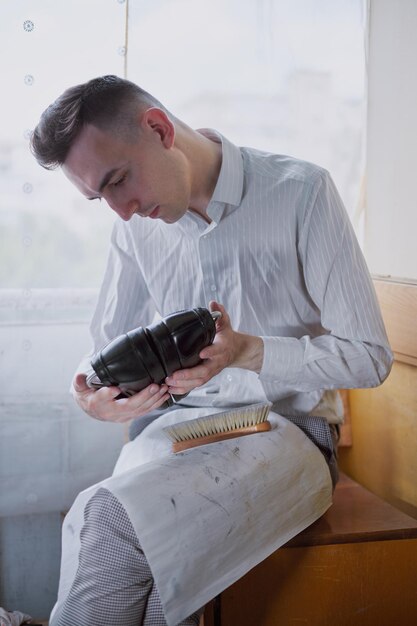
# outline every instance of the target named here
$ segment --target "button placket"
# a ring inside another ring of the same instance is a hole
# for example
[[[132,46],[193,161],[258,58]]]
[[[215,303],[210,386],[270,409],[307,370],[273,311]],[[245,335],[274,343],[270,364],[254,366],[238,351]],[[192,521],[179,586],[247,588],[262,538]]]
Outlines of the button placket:
[[[216,276],[214,271],[212,254],[210,254],[210,240],[212,237],[212,230],[208,233],[206,233],[201,236],[199,242],[200,259],[203,276],[204,286],[207,301],[217,297],[217,293],[218,289]]]

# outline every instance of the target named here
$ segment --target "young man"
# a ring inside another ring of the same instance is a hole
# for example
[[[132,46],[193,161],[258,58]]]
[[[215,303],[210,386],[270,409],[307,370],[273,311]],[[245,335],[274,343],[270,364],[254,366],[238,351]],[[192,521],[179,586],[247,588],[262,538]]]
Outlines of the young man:
[[[122,422],[135,419],[133,429],[139,445],[167,416],[157,411],[171,394],[189,394],[180,402],[194,417],[198,409],[230,407],[269,400],[275,413],[295,418],[302,431],[281,421],[278,426],[286,433],[285,450],[295,446],[284,469],[273,461],[273,470],[262,470],[262,479],[276,485],[282,470],[290,477],[274,495],[274,503],[294,494],[311,512],[293,510],[293,535],[319,516],[328,505],[309,502],[307,493],[328,493],[329,473],[317,448],[309,448],[312,457],[299,458],[300,446],[310,438],[318,444],[329,439],[329,426],[342,422],[342,412],[336,389],[379,385],[390,372],[391,354],[369,274],[341,201],[328,173],[317,166],[290,158],[237,147],[213,130],[194,130],[172,115],[155,98],[132,83],[109,75],[69,89],[45,111],[31,141],[38,162],[46,168],[61,166],[66,176],[89,200],[102,199],[121,217],[113,231],[109,260],[92,326],[95,351],[119,334],[150,323],[156,313],[163,316],[182,309],[209,305],[222,313],[214,343],[200,352],[201,365],[176,372],[160,386],[153,384],[130,398],[116,399],[120,392],[115,386],[94,391],[86,386],[87,362],[83,362],[73,381],[75,399],[88,414],[98,419]],[[107,484],[82,503],[83,516],[78,569],[60,587],[60,602],[53,623],[110,624],[165,623],[159,595],[169,624],[199,607],[198,600],[183,601],[193,580],[192,555],[183,570],[191,568],[192,576],[178,580],[176,590],[168,591],[165,576],[170,556],[161,564],[139,519],[147,505],[131,506],[133,486],[121,491]],[[110,546],[116,543],[121,524],[129,538],[116,550],[134,563],[133,551],[143,560],[126,573],[122,566],[115,590],[114,577],[102,575],[108,566],[102,552],[92,568],[92,548],[97,536],[106,536]],[[172,499],[185,490],[193,497],[201,450],[173,461],[177,477],[166,496]],[[259,454],[244,486],[230,483],[221,496],[241,502],[243,491],[259,479],[260,458],[266,454],[267,441],[257,436],[248,444]],[[147,569],[147,588],[128,602],[135,609],[129,613],[122,595],[142,577],[147,565],[143,547],[156,581],[156,588]],[[224,585],[236,579],[236,563],[213,568]],[[243,542],[248,531],[237,506],[228,512]],[[252,565],[274,548],[266,540],[245,563]],[[211,586],[214,574],[188,595],[207,601],[201,587]],[[290,479],[302,472],[309,475],[312,482],[299,494],[300,482]],[[258,521],[266,517],[253,493],[250,504]],[[188,509],[184,519],[200,515],[211,518],[212,510]],[[217,444],[207,452],[217,461],[228,448]],[[148,593],[156,600],[152,620],[145,614]],[[101,578],[101,582],[91,586],[87,595],[85,581]],[[226,474],[232,458],[225,456],[221,470]],[[181,471],[190,458],[195,461],[184,476]],[[121,520],[119,526],[109,532],[114,517]],[[207,540],[206,564],[213,552]],[[290,537],[283,530],[280,545]],[[157,481],[162,467],[154,467]],[[183,623],[195,623],[196,615]],[[195,528],[196,541],[203,541]]]

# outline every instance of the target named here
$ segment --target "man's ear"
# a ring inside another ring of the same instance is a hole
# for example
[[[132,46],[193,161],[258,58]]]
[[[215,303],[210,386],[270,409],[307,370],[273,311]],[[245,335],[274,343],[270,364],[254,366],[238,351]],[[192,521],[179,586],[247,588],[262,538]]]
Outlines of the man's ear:
[[[141,122],[142,130],[149,135],[149,133],[156,133],[165,148],[170,148],[173,146],[175,138],[175,126],[168,116],[162,109],[156,107],[152,107],[147,109],[142,116]]]

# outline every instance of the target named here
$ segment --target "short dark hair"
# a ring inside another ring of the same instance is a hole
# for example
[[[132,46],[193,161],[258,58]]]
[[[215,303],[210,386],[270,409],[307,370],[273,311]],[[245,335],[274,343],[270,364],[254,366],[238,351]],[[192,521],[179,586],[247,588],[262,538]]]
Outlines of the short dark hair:
[[[39,164],[47,169],[55,169],[63,164],[74,141],[85,124],[90,124],[106,130],[114,130],[128,140],[132,138],[132,125],[130,124],[140,107],[149,107],[156,106],[166,111],[162,104],[150,94],[131,81],[112,75],[105,75],[68,89],[42,113],[40,120],[31,137],[31,150]]]

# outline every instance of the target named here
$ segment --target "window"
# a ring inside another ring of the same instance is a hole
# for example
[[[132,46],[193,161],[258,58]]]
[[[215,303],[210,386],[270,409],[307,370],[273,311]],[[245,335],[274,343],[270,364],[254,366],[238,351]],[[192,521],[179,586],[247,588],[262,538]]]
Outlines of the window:
[[[102,273],[108,236],[113,218],[103,207],[85,200],[71,186],[60,172],[49,172],[39,167],[28,149],[29,136],[43,110],[67,87],[103,73],[123,74],[125,59],[125,31],[126,5],[115,0],[75,0],[65,3],[46,0],[35,2],[24,1],[1,3],[0,16],[2,58],[10,61],[3,64],[2,75],[3,86],[0,107],[2,130],[0,142],[0,186],[2,190],[0,201],[0,287],[25,289],[57,287],[89,287],[98,285]]]
[[[362,172],[362,156],[364,135],[365,39],[365,0],[240,0],[148,0],[129,2],[128,42],[128,77],[155,95],[170,109],[192,127],[215,127],[238,145],[246,145],[310,160],[329,169],[351,215],[355,212]]]
[[[4,288],[91,287],[100,283],[113,216],[106,206],[85,201],[60,172],[42,171],[28,151],[28,139],[41,111],[67,87],[103,73],[125,74],[161,99],[172,111],[192,126],[213,126],[237,143],[289,154],[314,161],[330,169],[351,215],[356,205],[361,174],[364,112],[364,0],[260,0],[256,2],[237,0],[96,0],[59,3],[51,1],[1,3],[2,57],[11,59],[3,69],[4,94],[0,102],[3,129],[0,143],[1,227],[0,286]],[[126,55],[126,21],[128,15],[128,46]]]

